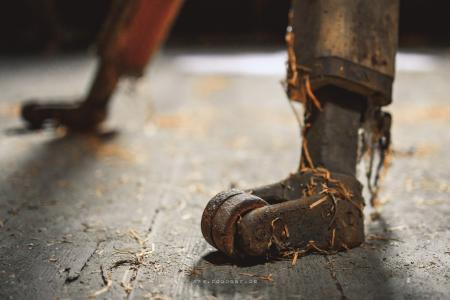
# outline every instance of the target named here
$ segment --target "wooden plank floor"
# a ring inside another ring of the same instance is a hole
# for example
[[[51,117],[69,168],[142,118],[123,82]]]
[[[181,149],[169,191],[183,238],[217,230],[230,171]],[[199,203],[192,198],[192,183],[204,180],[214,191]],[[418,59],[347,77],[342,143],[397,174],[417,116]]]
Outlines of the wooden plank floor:
[[[75,136],[49,130],[37,133],[21,134],[17,113],[21,100],[33,97],[68,100],[80,96],[88,84],[94,68],[94,59],[80,56],[45,59],[0,59],[0,299],[195,299],[450,299],[450,104],[450,53],[400,54],[394,104],[390,107],[395,119],[393,134],[395,153],[392,167],[386,177],[382,194],[381,218],[374,220],[366,217],[368,241],[361,248],[331,256],[310,255],[301,258],[295,267],[288,260],[235,266],[203,240],[199,226],[202,210],[212,195],[233,185],[244,188],[280,180],[297,167],[299,152],[299,132],[280,85],[283,71],[283,55],[278,52],[238,54],[226,51],[210,56],[195,52],[168,51],[157,59],[144,79],[137,83],[125,82],[116,96],[109,120],[104,132],[95,136]],[[372,211],[367,206],[366,216]]]

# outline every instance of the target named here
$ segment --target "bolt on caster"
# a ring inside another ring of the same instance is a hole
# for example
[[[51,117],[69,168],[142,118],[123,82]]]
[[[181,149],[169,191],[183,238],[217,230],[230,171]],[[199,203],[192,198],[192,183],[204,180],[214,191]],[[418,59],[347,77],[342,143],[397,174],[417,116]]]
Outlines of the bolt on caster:
[[[234,258],[279,256],[288,251],[313,251],[328,253],[349,249],[360,245],[364,240],[364,226],[362,209],[364,204],[361,194],[361,185],[354,177],[340,174],[331,174],[324,169],[315,169],[293,175],[281,182],[254,190],[257,194],[267,196],[263,198],[248,191],[232,190],[219,193],[208,202],[202,217],[201,226],[203,235],[210,244],[228,256]]]

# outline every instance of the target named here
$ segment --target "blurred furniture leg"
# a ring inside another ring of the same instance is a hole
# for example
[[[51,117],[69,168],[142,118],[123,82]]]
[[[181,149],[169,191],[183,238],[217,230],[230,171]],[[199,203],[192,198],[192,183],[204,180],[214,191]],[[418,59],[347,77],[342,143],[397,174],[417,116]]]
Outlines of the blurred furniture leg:
[[[120,79],[125,76],[138,77],[143,75],[146,65],[163,42],[182,4],[182,0],[117,0],[114,4],[104,28],[98,47],[99,63],[97,71],[89,92],[83,101],[71,103],[49,103],[41,104],[34,101],[29,101],[22,106],[22,116],[30,129],[40,129],[47,123],[51,123],[57,126],[64,126],[72,130],[93,130],[106,118],[108,105]]]

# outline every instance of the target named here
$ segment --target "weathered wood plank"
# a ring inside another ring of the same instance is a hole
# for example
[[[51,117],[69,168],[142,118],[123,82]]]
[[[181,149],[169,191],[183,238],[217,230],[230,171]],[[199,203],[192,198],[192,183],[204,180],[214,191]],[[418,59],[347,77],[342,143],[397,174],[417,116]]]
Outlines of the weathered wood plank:
[[[158,60],[133,94],[124,89],[118,94],[112,110],[111,127],[120,129],[119,134],[94,138],[83,136],[61,138],[50,132],[20,136],[0,135],[0,287],[0,299],[49,299],[60,298],[85,299],[97,292],[97,299],[138,299],[161,296],[177,299],[214,297],[218,298],[341,299],[390,299],[414,298],[447,299],[450,285],[449,169],[448,153],[450,146],[448,87],[443,79],[449,76],[449,55],[432,55],[434,71],[399,72],[394,103],[394,163],[385,181],[382,197],[381,219],[367,222],[368,241],[364,247],[329,257],[313,255],[301,258],[293,268],[288,260],[244,266],[233,265],[204,242],[199,229],[200,217],[205,204],[212,195],[232,185],[249,187],[280,179],[297,166],[299,142],[295,120],[286,104],[277,77],[232,76],[196,74],[179,66],[171,54]],[[13,62],[0,62],[0,74],[4,75],[0,81],[0,128],[2,132],[20,124],[14,113],[18,100],[34,95],[76,95],[87,84],[90,60],[74,58],[54,62],[18,64]],[[37,90],[35,78],[46,78]],[[260,276],[272,275],[272,282],[248,274]],[[68,65],[73,76],[66,77]],[[104,290],[110,278],[111,286]]]

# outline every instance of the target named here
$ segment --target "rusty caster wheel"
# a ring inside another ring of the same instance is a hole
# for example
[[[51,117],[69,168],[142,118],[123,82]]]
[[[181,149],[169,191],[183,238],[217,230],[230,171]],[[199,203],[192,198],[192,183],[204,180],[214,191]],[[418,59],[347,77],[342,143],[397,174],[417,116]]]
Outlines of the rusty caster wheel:
[[[207,242],[230,257],[238,257],[243,255],[235,246],[236,226],[240,219],[247,213],[257,208],[263,207],[269,204],[260,198],[237,189],[231,190],[222,192],[213,197],[208,203],[202,215],[201,226],[202,233]]]
[[[249,257],[262,257],[271,254],[279,255],[286,250],[299,250],[325,252],[345,250],[360,245],[364,240],[364,226],[362,209],[364,204],[361,194],[361,187],[357,180],[350,176],[339,176],[341,181],[328,182],[326,193],[320,190],[309,196],[300,196],[280,203],[270,204],[259,197],[236,189],[220,193],[211,199],[204,211],[201,224],[203,236],[210,244],[230,257],[240,258]],[[344,182],[348,189],[348,193],[339,193],[338,187],[343,185],[339,182]],[[323,185],[317,185],[318,189]]]

